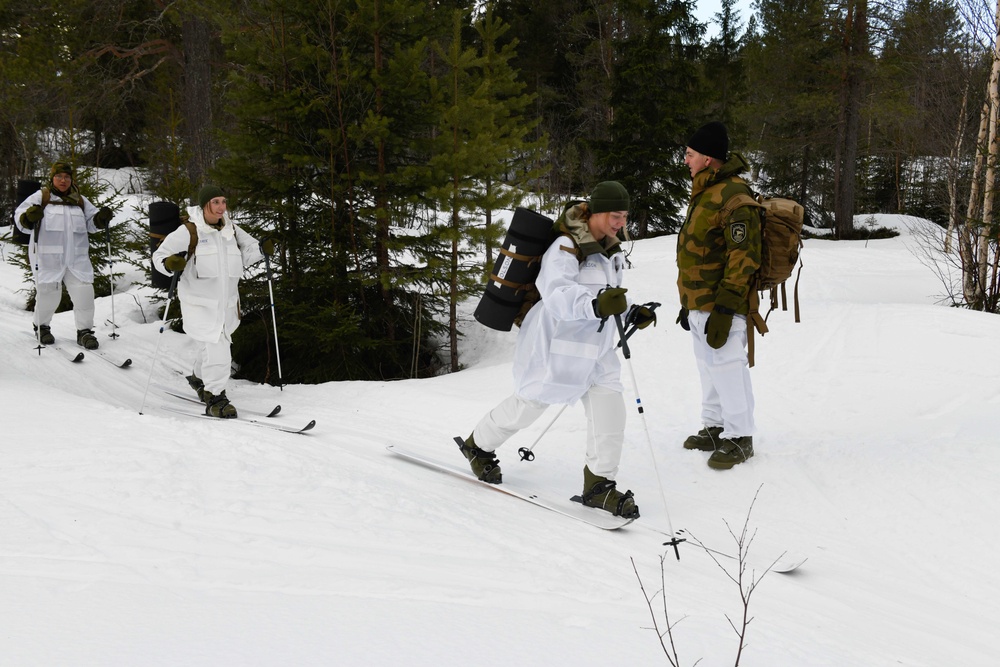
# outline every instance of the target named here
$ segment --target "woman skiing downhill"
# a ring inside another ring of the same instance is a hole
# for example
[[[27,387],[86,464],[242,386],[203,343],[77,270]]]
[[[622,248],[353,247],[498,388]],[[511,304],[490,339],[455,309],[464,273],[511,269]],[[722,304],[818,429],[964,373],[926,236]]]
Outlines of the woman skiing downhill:
[[[639,517],[631,491],[618,492],[615,480],[621,459],[626,417],[620,365],[616,350],[617,328],[606,321],[624,313],[629,306],[625,288],[621,287],[624,265],[618,235],[624,233],[629,205],[629,194],[619,182],[605,181],[596,185],[588,201],[569,203],[556,224],[562,234],[544,253],[536,283],[541,299],[526,315],[518,335],[513,364],[514,393],[486,414],[460,446],[478,479],[499,485],[503,477],[494,450],[516,433],[536,421],[550,405],[583,402],[588,424],[582,498],[585,504],[626,517]],[[625,320],[642,328],[655,321],[655,314],[647,306],[632,306]]]
[[[263,260],[263,254],[273,254],[273,242],[267,240],[262,244],[231,222],[227,210],[227,201],[221,189],[207,184],[199,193],[197,206],[187,207],[187,213],[198,235],[193,258],[185,258],[192,237],[186,226],[182,225],[166,237],[153,255],[153,266],[167,276],[182,270],[177,288],[186,334],[199,343],[199,350],[194,362],[192,375],[186,378],[206,405],[206,414],[222,418],[236,418],[237,412],[226,396],[226,389],[231,373],[231,336],[240,324],[238,284],[245,268]]]

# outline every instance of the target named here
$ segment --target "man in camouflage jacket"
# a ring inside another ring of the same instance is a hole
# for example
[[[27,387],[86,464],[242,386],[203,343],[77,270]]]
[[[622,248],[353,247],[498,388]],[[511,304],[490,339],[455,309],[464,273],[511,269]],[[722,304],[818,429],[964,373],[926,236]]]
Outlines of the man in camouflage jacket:
[[[752,278],[759,266],[761,254],[761,226],[757,208],[743,206],[727,214],[725,203],[735,194],[750,192],[747,182],[738,175],[749,168],[742,154],[729,153],[727,131],[722,123],[712,122],[699,129],[689,140],[684,162],[690,170],[693,180],[692,193],[685,221],[679,232],[677,249],[678,285],[681,308],[677,323],[693,334],[694,351],[702,387],[702,429],[685,440],[684,448],[713,452],[707,464],[716,469],[729,469],[753,456],[754,401],[747,359],[747,318]]]

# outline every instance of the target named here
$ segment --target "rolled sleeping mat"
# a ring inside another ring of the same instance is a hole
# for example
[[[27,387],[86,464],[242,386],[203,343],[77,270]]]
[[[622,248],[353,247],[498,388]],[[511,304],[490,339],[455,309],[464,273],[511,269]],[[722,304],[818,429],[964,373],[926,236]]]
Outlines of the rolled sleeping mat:
[[[510,331],[522,307],[527,293],[532,290],[540,269],[541,258],[556,237],[553,230],[554,220],[529,209],[518,207],[515,211],[498,256],[480,301],[474,313],[475,319],[487,327],[501,331]]]
[[[152,266],[152,255],[158,249],[164,238],[179,227],[181,223],[179,206],[166,200],[149,203],[149,234],[151,281],[152,286],[161,289],[170,289],[172,277],[164,274]]]

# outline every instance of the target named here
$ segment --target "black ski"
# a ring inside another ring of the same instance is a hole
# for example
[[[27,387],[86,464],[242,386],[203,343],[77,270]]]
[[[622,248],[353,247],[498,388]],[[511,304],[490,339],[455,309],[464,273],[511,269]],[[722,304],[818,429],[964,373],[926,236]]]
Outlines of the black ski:
[[[202,401],[192,396],[180,393],[170,388],[156,385],[162,392],[170,396],[192,403],[200,405],[205,405]],[[267,413],[258,411],[240,409],[240,411],[244,411],[255,415],[267,418],[272,418],[279,414],[281,410],[281,405],[279,404]]]
[[[250,425],[269,429],[291,434],[305,434],[316,426],[316,421],[312,420],[304,426],[300,428],[288,427],[269,421],[265,422],[257,419],[242,418],[238,417],[234,419],[227,419],[215,417],[202,413],[197,413],[168,406],[162,406],[163,410],[176,414],[210,420],[217,422],[224,422],[233,421],[237,423]]]

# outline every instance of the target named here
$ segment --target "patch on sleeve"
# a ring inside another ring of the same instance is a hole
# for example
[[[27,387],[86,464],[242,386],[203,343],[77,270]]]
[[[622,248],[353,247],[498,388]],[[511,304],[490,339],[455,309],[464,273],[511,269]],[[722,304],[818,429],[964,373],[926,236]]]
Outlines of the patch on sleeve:
[[[735,244],[740,244],[747,239],[747,227],[745,222],[734,222],[729,227],[731,239]]]

